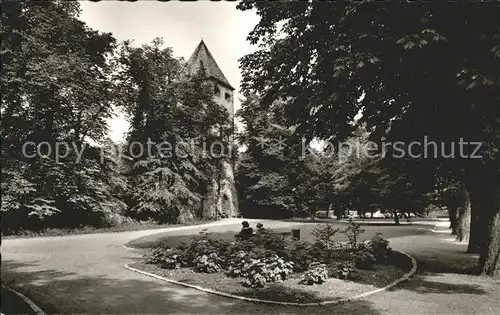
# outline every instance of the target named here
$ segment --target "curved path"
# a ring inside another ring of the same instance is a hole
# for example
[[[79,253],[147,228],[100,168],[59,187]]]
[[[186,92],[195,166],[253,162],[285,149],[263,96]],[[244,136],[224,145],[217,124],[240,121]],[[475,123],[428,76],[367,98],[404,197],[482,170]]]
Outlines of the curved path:
[[[437,314],[441,313],[454,314],[464,313],[497,314],[496,306],[500,304],[500,285],[487,279],[443,273],[453,271],[445,269],[446,263],[469,265],[472,257],[462,254],[465,245],[450,244],[445,240],[450,236],[430,233],[423,235],[402,237],[390,239],[392,246],[415,256],[424,267],[420,275],[395,290],[374,295],[364,300],[339,305],[305,308],[271,306],[232,300],[172,285],[124,269],[123,264],[132,263],[141,257],[142,252],[124,248],[123,244],[139,237],[169,231],[176,234],[191,233],[195,227],[181,227],[168,229],[114,233],[4,240],[2,245],[2,280],[28,296],[48,313],[109,314],[249,314],[263,313],[356,314]],[[240,227],[239,220],[224,220],[207,225],[237,231]],[[286,227],[293,224],[289,222],[269,222],[263,224],[272,227]]]

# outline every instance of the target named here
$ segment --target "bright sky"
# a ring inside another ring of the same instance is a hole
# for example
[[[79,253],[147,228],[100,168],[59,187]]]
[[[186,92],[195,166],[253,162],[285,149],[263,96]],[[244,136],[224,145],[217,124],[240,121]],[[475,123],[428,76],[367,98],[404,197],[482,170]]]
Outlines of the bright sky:
[[[168,2],[148,1],[129,2],[121,1],[82,2],[81,3],[82,13],[80,17],[92,29],[112,33],[114,37],[120,41],[132,39],[137,46],[151,42],[155,37],[162,37],[166,45],[173,48],[175,56],[188,59],[202,38],[230,83],[236,88],[238,93],[241,78],[238,59],[256,49],[245,40],[248,34],[258,22],[258,16],[253,12],[236,10],[237,2],[219,2],[199,1],[190,3],[173,1]],[[114,141],[121,141],[129,126],[122,114],[118,113],[116,118],[109,120],[110,136]],[[235,110],[239,109],[240,104],[236,93],[235,102]]]

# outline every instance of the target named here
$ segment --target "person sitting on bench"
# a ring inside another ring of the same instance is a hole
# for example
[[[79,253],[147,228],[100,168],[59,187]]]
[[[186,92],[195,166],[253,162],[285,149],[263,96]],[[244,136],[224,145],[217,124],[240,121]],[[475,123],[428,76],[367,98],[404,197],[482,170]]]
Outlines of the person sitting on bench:
[[[256,226],[257,228],[256,232],[256,236],[259,236],[260,238],[261,235],[266,233],[266,229],[264,228],[262,223],[258,223]]]
[[[250,227],[248,222],[247,221],[243,221],[242,224],[243,226],[237,237],[243,240],[247,240],[251,237],[253,236],[253,229]]]

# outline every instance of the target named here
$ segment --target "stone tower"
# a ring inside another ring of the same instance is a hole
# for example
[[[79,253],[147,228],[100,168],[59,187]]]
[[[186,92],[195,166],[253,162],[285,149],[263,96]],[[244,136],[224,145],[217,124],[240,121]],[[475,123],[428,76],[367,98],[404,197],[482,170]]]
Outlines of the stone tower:
[[[205,80],[213,84],[214,90],[214,101],[228,111],[230,123],[234,127],[234,89],[229,82],[219,67],[203,40],[201,41],[187,62],[188,71],[191,75],[195,75],[200,69],[200,67],[204,67],[206,75]],[[203,209],[203,214],[205,218],[235,217],[240,215],[238,208],[237,194],[235,184],[233,166],[230,161],[224,161],[222,165],[220,181],[213,179],[207,195],[202,205]],[[233,137],[229,140],[232,146]]]

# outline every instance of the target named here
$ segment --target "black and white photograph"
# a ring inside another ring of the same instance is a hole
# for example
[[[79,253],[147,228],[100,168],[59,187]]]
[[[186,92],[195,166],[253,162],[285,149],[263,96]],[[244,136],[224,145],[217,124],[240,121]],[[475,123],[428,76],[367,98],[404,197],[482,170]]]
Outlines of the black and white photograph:
[[[500,314],[500,2],[496,0],[217,0],[1,0],[1,300],[0,315],[101,314],[248,314],[431,315]]]

